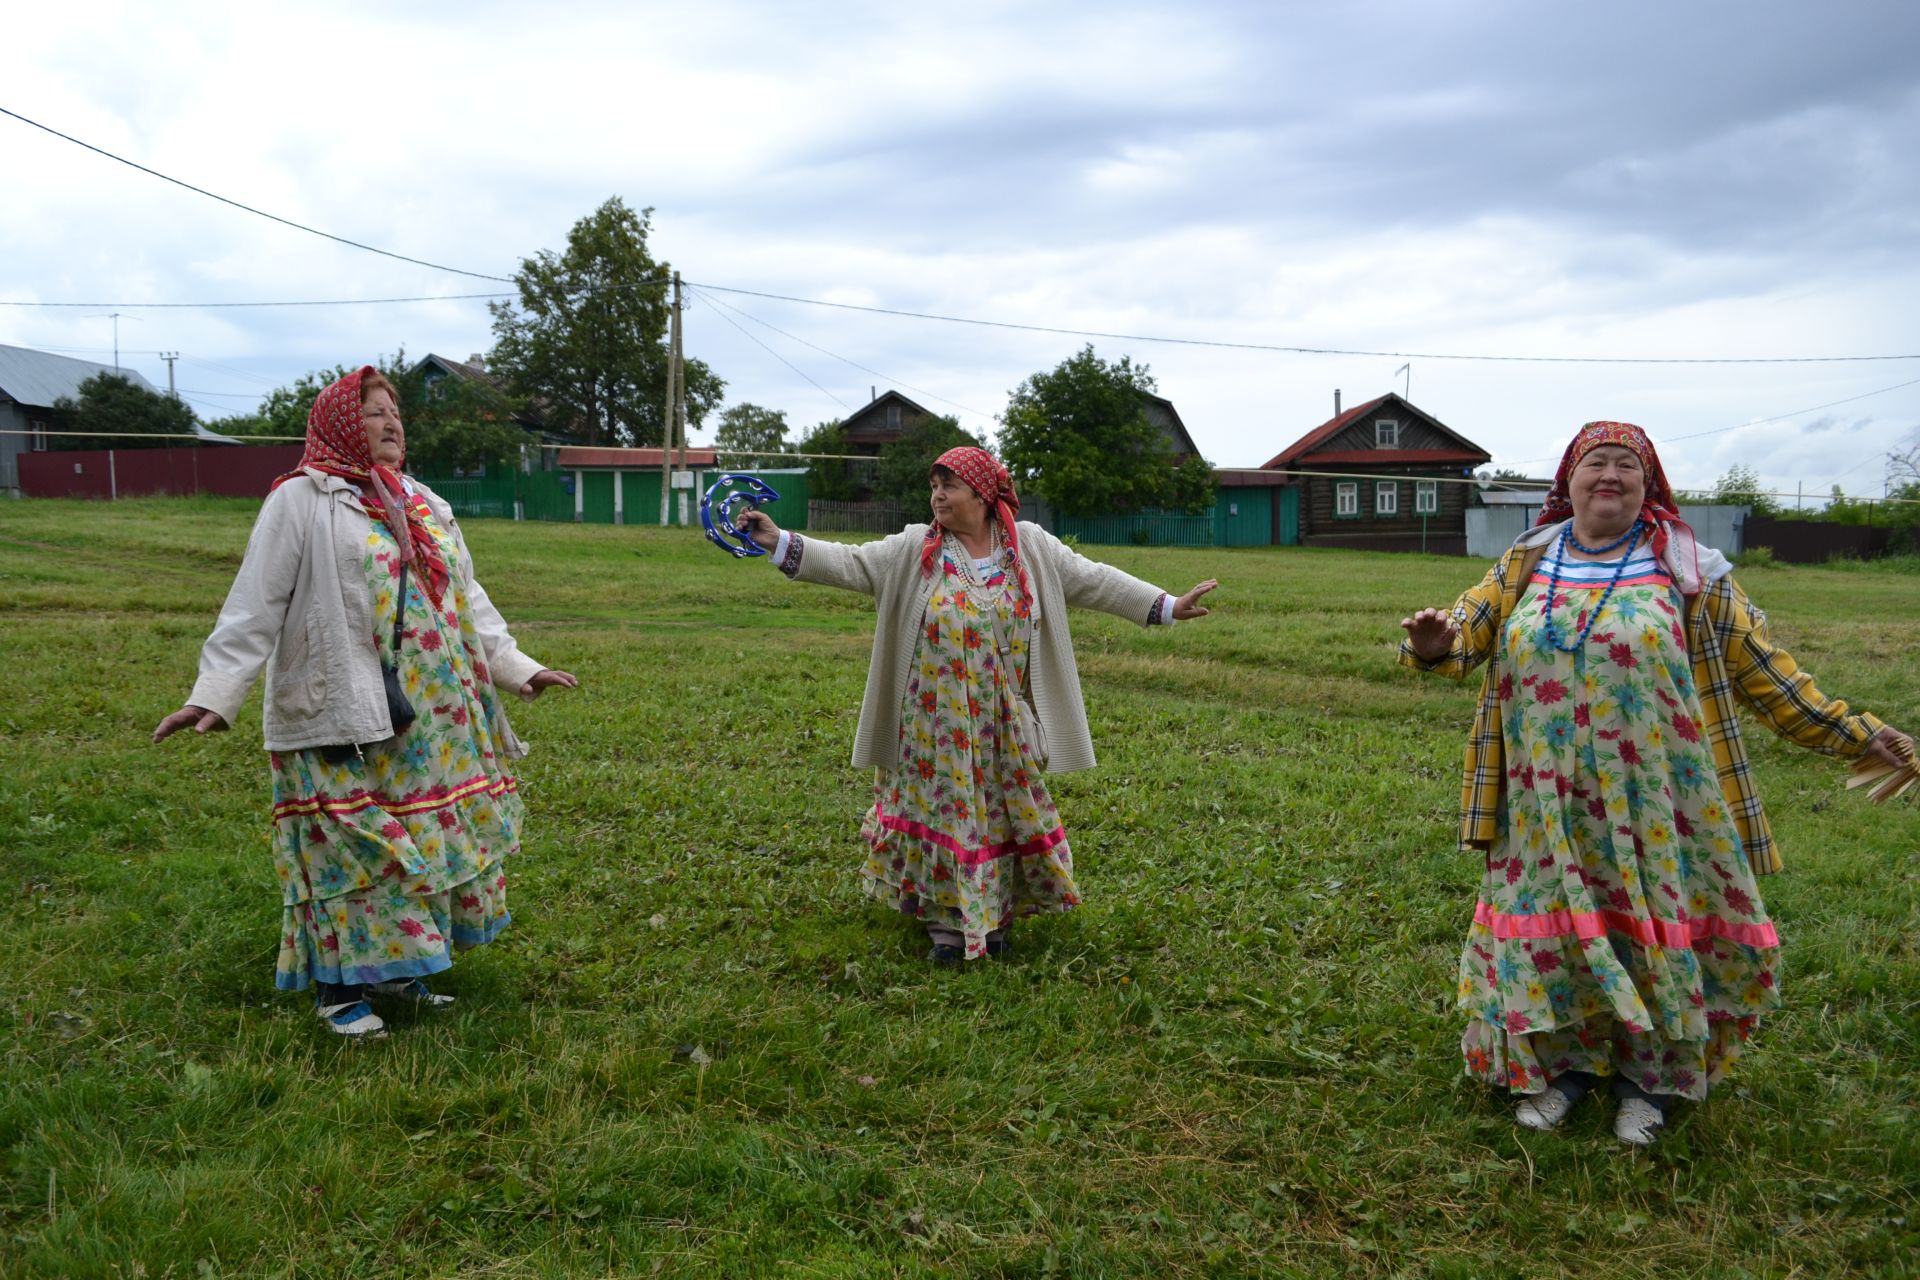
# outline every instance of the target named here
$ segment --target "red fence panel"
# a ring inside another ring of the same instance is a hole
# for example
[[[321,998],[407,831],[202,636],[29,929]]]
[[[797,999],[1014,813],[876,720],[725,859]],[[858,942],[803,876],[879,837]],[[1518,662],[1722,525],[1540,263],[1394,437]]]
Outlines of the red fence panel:
[[[25,453],[18,457],[20,487],[27,497],[100,498],[196,494],[264,498],[274,478],[297,467],[303,448],[297,445],[224,446]]]

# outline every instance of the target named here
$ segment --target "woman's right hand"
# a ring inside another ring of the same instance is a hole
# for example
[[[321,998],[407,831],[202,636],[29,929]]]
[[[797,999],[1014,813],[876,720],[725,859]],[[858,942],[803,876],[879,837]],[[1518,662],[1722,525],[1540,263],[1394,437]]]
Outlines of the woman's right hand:
[[[1424,661],[1435,661],[1451,652],[1459,633],[1458,623],[1448,610],[1427,608],[1403,620],[1400,625],[1407,633],[1408,642],[1414,653]]]
[[[735,525],[738,531],[749,534],[753,541],[765,551],[772,552],[777,545],[782,532],[772,518],[762,511],[751,509],[740,513]]]
[[[175,732],[191,726],[200,734],[228,731],[229,726],[218,713],[189,704],[161,720],[152,735],[152,742],[158,743]]]

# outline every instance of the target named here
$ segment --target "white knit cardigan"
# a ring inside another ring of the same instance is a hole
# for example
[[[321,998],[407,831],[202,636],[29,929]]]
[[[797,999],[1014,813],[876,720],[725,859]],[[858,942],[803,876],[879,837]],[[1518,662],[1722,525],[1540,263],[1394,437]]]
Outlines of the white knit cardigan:
[[[1145,626],[1154,621],[1170,621],[1171,601],[1161,605],[1165,592],[1118,569],[1083,557],[1036,524],[1021,522],[1017,525],[1020,553],[1034,597],[1027,694],[1046,745],[1046,772],[1059,773],[1091,768],[1096,761],[1074,661],[1067,606],[1104,611]],[[852,757],[854,767],[897,768],[901,711],[921,621],[939,575],[922,573],[919,555],[928,526],[918,523],[879,541],[854,546],[800,537],[779,566],[795,580],[840,587],[874,596],[877,614],[872,654]]]

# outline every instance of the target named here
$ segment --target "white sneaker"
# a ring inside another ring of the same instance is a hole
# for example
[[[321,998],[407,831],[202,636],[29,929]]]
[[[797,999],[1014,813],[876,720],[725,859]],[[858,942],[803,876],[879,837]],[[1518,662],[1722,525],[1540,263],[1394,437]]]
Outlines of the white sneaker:
[[[1652,1145],[1660,1129],[1664,1126],[1665,1118],[1657,1106],[1642,1098],[1627,1098],[1620,1103],[1615,1119],[1614,1130],[1616,1137],[1627,1144],[1644,1148]]]
[[[1515,1119],[1523,1127],[1538,1131],[1548,1131],[1557,1127],[1571,1111],[1576,1102],[1558,1089],[1549,1085],[1543,1092],[1523,1098],[1516,1107]]]
[[[385,1024],[363,999],[347,1003],[317,1006],[318,1015],[335,1033],[350,1038],[379,1038],[386,1034]]]

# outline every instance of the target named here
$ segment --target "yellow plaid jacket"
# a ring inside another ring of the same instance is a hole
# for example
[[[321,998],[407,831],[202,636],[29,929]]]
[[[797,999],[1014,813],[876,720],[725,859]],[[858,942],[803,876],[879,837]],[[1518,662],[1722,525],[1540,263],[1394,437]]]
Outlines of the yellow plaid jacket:
[[[1754,781],[1736,710],[1737,702],[1782,738],[1826,755],[1859,757],[1883,724],[1871,714],[1851,714],[1845,701],[1826,698],[1787,652],[1771,643],[1764,616],[1728,573],[1685,600],[1686,629],[1693,673],[1714,753],[1721,787],[1754,871],[1775,873],[1783,864]],[[1503,619],[1516,609],[1544,547],[1515,546],[1473,587],[1461,594],[1451,611],[1460,628],[1453,651],[1429,663],[1418,657],[1404,639],[1398,652],[1401,665],[1460,678],[1484,661],[1487,669],[1464,761],[1460,830],[1461,848],[1488,849],[1495,839],[1506,776],[1498,696],[1498,655]]]

